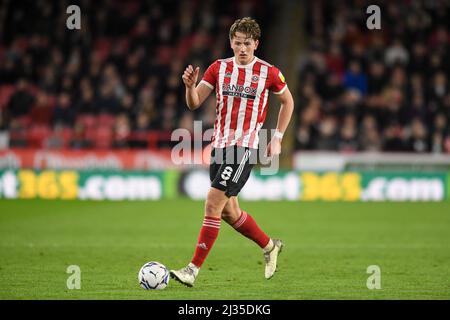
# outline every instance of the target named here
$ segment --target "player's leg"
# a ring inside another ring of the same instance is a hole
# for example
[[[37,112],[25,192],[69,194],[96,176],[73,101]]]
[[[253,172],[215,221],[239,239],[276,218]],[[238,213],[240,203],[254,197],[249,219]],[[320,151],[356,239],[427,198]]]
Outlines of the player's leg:
[[[230,197],[222,211],[221,218],[230,225],[233,225],[239,218],[241,214],[241,210],[236,196],[231,196],[233,197]]]
[[[193,258],[191,262],[193,264],[199,269],[202,265],[214,243],[217,238],[220,229],[221,217],[221,213],[228,199],[224,192],[213,187],[211,187],[207,196],[207,199],[205,203],[205,213],[202,227],[198,238],[197,245]]]
[[[204,218],[202,226],[200,230],[194,255],[190,263],[185,268],[178,270],[171,270],[170,272],[173,278],[188,286],[192,286],[199,271],[209,252],[212,248],[215,241],[217,239],[220,228],[221,218],[221,213],[228,199],[224,191],[211,187],[208,193],[207,198],[205,203]]]
[[[222,212],[222,219],[232,226],[235,230],[239,232],[243,235],[252,240],[257,244],[263,249],[272,250],[273,244],[269,236],[258,226],[256,222],[251,215],[244,211],[240,209],[239,203],[237,197],[230,197],[224,208]]]
[[[268,280],[272,277],[276,270],[277,266],[277,258],[283,246],[282,241],[277,239],[271,239],[258,225],[251,215],[246,212],[241,210],[239,204],[237,197],[233,196],[227,202],[222,212],[222,219],[232,226],[237,231],[246,237],[254,241],[263,250],[265,262],[265,276]]]

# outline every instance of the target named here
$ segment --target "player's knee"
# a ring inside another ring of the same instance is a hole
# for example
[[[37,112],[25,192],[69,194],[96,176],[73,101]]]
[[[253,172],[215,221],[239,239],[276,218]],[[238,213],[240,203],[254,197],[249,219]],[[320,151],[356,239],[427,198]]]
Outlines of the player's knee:
[[[222,216],[221,216],[223,220],[230,224],[232,224],[238,220],[240,215],[240,211],[239,207],[235,206],[227,206],[222,212]]]
[[[233,214],[228,212],[226,213],[222,212],[222,214],[221,218],[226,222],[231,225],[235,223],[238,219],[238,217],[235,217],[237,216]]]
[[[221,216],[222,211],[225,206],[228,199],[225,195],[224,192],[213,188],[211,188],[208,194],[205,205],[205,215],[220,218]]]
[[[229,223],[231,222],[232,218],[232,214],[229,210],[225,208],[222,212],[221,214],[221,218],[225,221]]]
[[[210,200],[207,200],[205,206],[205,215],[208,216],[218,217],[221,215],[221,211],[222,211],[218,203],[215,202]]]

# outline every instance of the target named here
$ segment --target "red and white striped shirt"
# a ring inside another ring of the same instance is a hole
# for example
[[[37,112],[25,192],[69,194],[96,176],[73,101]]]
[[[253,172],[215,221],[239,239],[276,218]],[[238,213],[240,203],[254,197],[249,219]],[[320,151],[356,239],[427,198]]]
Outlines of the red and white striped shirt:
[[[212,147],[221,148],[236,145],[244,147],[258,148],[259,132],[266,118],[269,90],[276,94],[281,94],[288,88],[284,78],[278,68],[256,57],[248,65],[239,65],[234,57],[226,59],[219,59],[209,66],[200,82],[212,89],[216,88],[216,117],[212,142]]]

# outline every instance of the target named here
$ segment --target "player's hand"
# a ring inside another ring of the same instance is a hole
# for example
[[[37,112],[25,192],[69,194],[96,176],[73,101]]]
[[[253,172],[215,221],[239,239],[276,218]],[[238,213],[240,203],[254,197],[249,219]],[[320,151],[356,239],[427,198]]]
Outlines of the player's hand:
[[[197,82],[199,71],[199,67],[196,67],[194,71],[194,69],[192,65],[189,65],[185,70],[182,77],[184,83],[187,88],[194,88]]]
[[[279,155],[281,152],[281,139],[274,136],[268,145],[266,151],[266,157],[271,157]]]

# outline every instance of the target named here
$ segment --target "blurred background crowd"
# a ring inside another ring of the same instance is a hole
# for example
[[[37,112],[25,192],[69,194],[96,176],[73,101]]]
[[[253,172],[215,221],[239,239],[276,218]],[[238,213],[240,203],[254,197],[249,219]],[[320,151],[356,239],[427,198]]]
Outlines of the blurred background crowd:
[[[77,148],[157,148],[169,145],[172,130],[182,127],[192,131],[194,120],[202,120],[205,129],[213,126],[215,118],[215,99],[213,94],[198,111],[192,112],[185,106],[184,89],[181,76],[187,64],[199,66],[203,72],[215,59],[233,56],[229,48],[228,31],[236,17],[254,16],[264,29],[270,9],[270,1],[231,1],[223,2],[206,0],[192,1],[125,1],[109,0],[76,2],[39,0],[35,1],[1,1],[0,8],[1,43],[0,48],[0,130],[8,130],[10,147]],[[80,6],[82,15],[81,30],[70,30],[66,29],[67,7],[76,3]]]
[[[297,119],[295,148],[299,150],[335,150],[345,152],[365,151],[450,153],[450,95],[449,86],[450,64],[450,3],[446,1],[386,1],[381,3],[381,31],[369,30],[365,24],[369,15],[365,11],[366,6],[361,7],[353,6],[348,1],[315,1],[309,3],[305,29],[311,36],[307,54],[299,60],[299,86],[297,104]],[[362,0],[353,2],[363,4]]]
[[[193,120],[202,120],[204,129],[212,127],[215,119],[215,96],[211,96],[201,108],[192,113],[185,106],[181,74],[188,63],[201,67],[201,75],[215,59],[231,56],[228,39],[229,28],[237,17],[252,16],[260,23],[263,33],[262,44],[256,55],[275,64],[266,54],[268,33],[272,33],[277,2],[268,0],[232,1],[187,0],[181,1],[124,1],[112,0],[90,1],[5,1],[0,1],[0,132],[7,136],[8,147],[59,148],[158,148],[170,146],[170,133],[177,128],[193,129]],[[450,64],[450,6],[448,1],[381,1],[381,30],[368,30],[366,25],[368,1],[304,1],[302,29],[283,36],[292,41],[300,41],[299,33],[306,35],[305,49],[298,53],[297,70],[283,70],[288,79],[297,78],[290,87],[294,95],[296,107],[289,146],[290,150],[332,150],[344,152],[369,151],[450,153],[450,95],[449,86]],[[82,14],[82,30],[66,29],[67,7],[71,4],[79,4]]]

